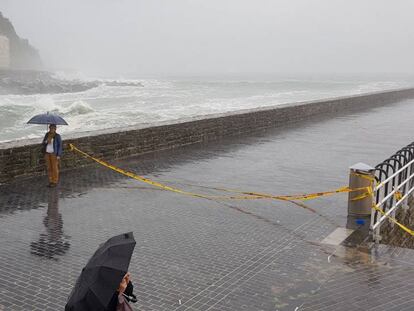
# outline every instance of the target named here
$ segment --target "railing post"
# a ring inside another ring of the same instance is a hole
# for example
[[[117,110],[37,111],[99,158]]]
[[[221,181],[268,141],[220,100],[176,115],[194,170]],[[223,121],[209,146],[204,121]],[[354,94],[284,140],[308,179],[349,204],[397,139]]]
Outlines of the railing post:
[[[369,195],[363,198],[356,200],[352,200],[365,193],[368,191],[363,189],[364,190],[349,192],[348,198],[348,215],[347,228],[352,229],[360,229],[367,233],[368,233],[370,223],[372,224],[372,218],[374,214],[372,210],[372,205],[375,198]],[[354,189],[368,187],[373,187],[374,183],[373,182],[375,168],[363,163],[358,163],[351,166],[349,174],[349,188]]]

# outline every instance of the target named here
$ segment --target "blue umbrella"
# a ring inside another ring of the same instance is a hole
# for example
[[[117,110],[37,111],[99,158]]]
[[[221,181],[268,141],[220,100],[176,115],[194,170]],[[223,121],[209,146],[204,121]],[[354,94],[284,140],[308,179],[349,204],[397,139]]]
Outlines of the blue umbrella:
[[[57,115],[47,112],[47,113],[37,115],[31,118],[27,123],[30,124],[49,124],[64,125],[68,125],[68,123],[61,117]]]

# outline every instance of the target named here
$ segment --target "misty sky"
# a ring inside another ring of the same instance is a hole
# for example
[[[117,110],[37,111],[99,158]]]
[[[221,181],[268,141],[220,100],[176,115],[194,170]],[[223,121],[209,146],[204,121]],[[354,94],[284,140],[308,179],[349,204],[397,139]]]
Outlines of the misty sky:
[[[0,0],[0,9],[6,17],[10,18],[20,36],[27,38],[38,48],[45,63],[52,69],[67,69],[80,70],[90,74],[103,75],[143,74],[166,75],[257,73],[358,73],[393,72],[414,73],[414,0],[386,0]]]

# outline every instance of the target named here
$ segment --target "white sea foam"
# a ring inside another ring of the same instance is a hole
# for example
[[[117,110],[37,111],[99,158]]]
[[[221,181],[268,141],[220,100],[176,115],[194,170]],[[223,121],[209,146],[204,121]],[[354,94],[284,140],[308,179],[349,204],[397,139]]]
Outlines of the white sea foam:
[[[95,79],[91,77],[86,76],[85,74],[79,71],[55,71],[57,72],[53,73],[52,77],[59,80],[63,80],[70,81],[75,80],[87,82],[94,81]]]
[[[63,115],[82,115],[94,112],[94,109],[88,104],[84,101],[82,100],[78,100],[74,102],[69,106],[65,108],[60,111]]]
[[[181,80],[131,79],[104,79],[100,81],[112,81],[134,83],[142,83],[143,87],[111,86],[103,84],[95,88],[77,93],[45,94],[27,95],[0,95],[0,141],[15,139],[41,136],[45,130],[45,126],[29,125],[25,124],[33,115],[50,111],[61,115],[70,123],[68,127],[58,127],[61,133],[85,131],[176,119],[186,117],[215,113],[301,101],[354,94],[412,86],[411,81],[341,80],[328,81],[324,80],[309,80],[291,79],[270,81],[228,80],[195,80],[185,79]],[[68,76],[63,73],[57,73],[57,77],[69,79],[75,78],[84,81],[93,80],[76,73]]]

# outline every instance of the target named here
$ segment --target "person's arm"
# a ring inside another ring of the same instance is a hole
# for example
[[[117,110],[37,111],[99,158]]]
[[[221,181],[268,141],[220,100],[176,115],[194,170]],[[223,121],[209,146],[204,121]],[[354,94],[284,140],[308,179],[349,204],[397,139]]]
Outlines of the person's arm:
[[[60,135],[56,135],[57,141],[57,157],[60,158],[62,154],[63,150],[62,144],[62,140]]]
[[[47,143],[47,139],[48,133],[46,133],[43,139],[42,144],[46,145]]]

